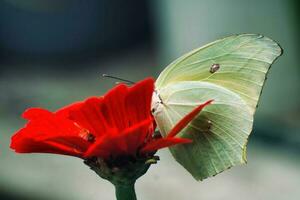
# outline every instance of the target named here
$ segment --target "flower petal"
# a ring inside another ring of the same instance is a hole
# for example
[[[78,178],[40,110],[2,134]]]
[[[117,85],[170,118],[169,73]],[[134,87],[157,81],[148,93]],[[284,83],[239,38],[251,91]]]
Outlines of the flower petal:
[[[150,107],[154,85],[154,81],[151,77],[138,83],[131,87],[121,84],[111,90],[103,97],[93,97],[86,100],[60,110],[55,115],[66,116],[81,126],[97,136],[101,136],[105,133],[107,133],[108,128],[116,128],[121,133],[126,129],[150,117],[151,116]]]
[[[113,89],[104,96],[104,105],[102,109],[103,114],[108,121],[111,127],[116,127],[121,133],[125,129],[150,117],[151,115],[150,110],[152,95],[154,88],[154,82],[152,78],[149,78],[137,83],[133,86],[129,88],[126,85],[122,84],[119,85]]]
[[[66,106],[62,108],[61,108],[55,112],[55,115],[62,118],[68,118],[70,117],[70,113],[71,111],[76,109],[82,105],[80,104],[84,103],[80,101],[78,102],[76,102]]]
[[[84,158],[88,158],[96,156],[96,157],[100,157],[105,158],[109,157],[109,156],[118,152],[123,152],[123,150],[119,147],[117,145],[113,144],[113,139],[111,138],[113,134],[103,134],[102,136],[97,138],[96,142],[90,146],[83,156]],[[109,133],[117,132],[117,130],[111,130],[111,132]]]
[[[128,89],[126,85],[122,84],[120,84],[108,92],[104,97],[104,105],[102,109],[104,115],[111,127],[113,127],[117,128],[120,132],[125,129],[128,125],[128,120],[127,115],[124,104],[124,99],[128,91]]]
[[[45,109],[39,108],[30,108],[26,110],[25,110],[22,115],[23,118],[25,119],[32,120],[40,118],[47,117],[53,115],[51,112]]]
[[[153,131],[152,124],[153,126],[153,118],[148,118],[150,119],[145,120],[140,123],[133,126],[127,129],[122,133],[117,133],[117,129],[114,134],[108,134],[104,135],[93,144],[87,151],[84,156],[86,158],[95,156],[99,156],[104,158],[108,155],[112,156],[123,155],[135,155],[139,147],[144,143],[146,139]]]
[[[48,111],[49,113],[46,115],[41,115],[40,114],[41,118],[31,118],[32,120],[28,122],[26,126],[18,131],[12,138],[11,144],[11,148],[17,152],[26,153],[32,152],[49,153],[54,153],[61,154],[74,155],[78,156],[79,151],[83,151],[83,150],[88,148],[88,143],[82,135],[83,129],[77,126],[71,121],[67,119],[63,119],[56,116]],[[74,139],[74,138],[76,138],[76,143]]]
[[[59,154],[75,156],[80,157],[81,153],[74,151],[74,149],[70,147],[55,143],[51,142],[43,141],[37,141],[33,138],[25,136],[18,139],[14,138],[12,138],[12,142],[11,143],[10,148],[15,150],[15,152],[20,153],[48,153]]]
[[[152,78],[148,78],[136,84],[130,88],[129,89],[127,96],[125,98],[125,106],[127,114],[129,121],[133,124],[140,122],[150,117],[151,115],[150,111],[151,109],[151,103],[152,97],[154,90],[154,81]]]
[[[72,111],[70,108],[69,113],[69,118],[75,122],[89,131],[89,132],[98,137],[107,132],[108,128],[107,120],[103,115],[101,111],[101,109],[103,106],[103,98],[93,97],[92,97],[81,103],[76,105]]]

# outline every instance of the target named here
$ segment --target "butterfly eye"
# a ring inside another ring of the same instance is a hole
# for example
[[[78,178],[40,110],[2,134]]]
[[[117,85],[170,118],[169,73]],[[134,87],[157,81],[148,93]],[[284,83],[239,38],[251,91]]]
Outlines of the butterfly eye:
[[[210,68],[210,73],[214,73],[220,69],[220,65],[218,64],[213,64]]]

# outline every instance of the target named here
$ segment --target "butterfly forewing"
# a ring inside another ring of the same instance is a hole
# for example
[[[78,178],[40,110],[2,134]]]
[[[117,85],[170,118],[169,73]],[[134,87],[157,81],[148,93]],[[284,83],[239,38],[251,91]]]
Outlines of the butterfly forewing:
[[[254,114],[265,78],[269,68],[276,58],[281,55],[282,50],[278,44],[269,38],[260,35],[252,34],[243,34],[241,35],[234,35],[214,42],[193,51],[181,57],[172,63],[161,73],[156,82],[156,87],[160,89],[170,84],[182,81],[201,81],[210,82],[224,87],[236,93],[244,99]],[[218,65],[219,69],[215,72],[212,73],[211,69],[213,65]]]

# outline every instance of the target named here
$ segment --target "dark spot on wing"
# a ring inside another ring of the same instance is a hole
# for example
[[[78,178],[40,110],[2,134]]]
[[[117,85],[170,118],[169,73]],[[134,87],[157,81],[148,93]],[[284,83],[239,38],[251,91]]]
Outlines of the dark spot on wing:
[[[214,73],[220,69],[220,65],[218,64],[213,64],[210,68],[210,73]]]

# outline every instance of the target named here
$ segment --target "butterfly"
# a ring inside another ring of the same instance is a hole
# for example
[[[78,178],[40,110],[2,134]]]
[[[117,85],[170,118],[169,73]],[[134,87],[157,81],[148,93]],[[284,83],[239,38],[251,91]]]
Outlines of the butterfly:
[[[176,123],[190,112],[194,108],[208,100],[213,99],[213,104],[204,108],[199,115],[180,132],[180,137],[192,139],[194,143],[174,146],[170,148],[173,157],[197,180],[201,180],[215,175],[233,166],[246,163],[246,147],[248,139],[253,127],[253,119],[266,77],[271,65],[283,52],[282,48],[275,42],[269,38],[258,34],[240,34],[227,37],[216,41],[194,50],[182,56],[167,66],[161,73],[155,83],[156,90],[153,95],[152,104],[152,112],[160,132],[165,137]]]

